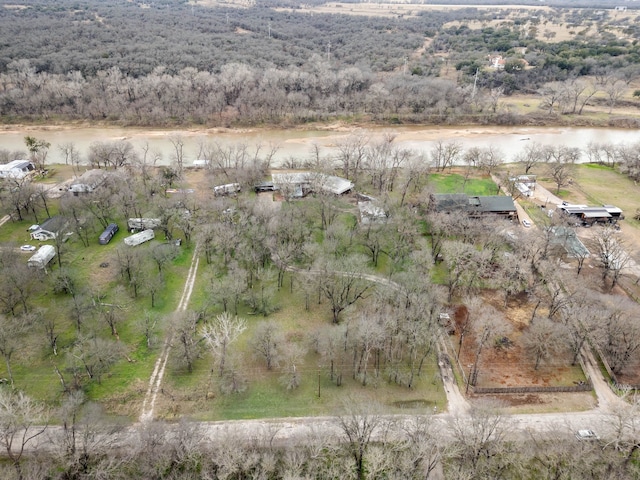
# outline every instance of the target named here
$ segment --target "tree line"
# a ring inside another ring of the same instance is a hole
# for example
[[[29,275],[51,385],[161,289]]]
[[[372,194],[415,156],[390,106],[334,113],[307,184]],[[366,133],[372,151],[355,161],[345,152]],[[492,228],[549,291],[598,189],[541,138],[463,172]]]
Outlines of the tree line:
[[[5,45],[0,61],[0,111],[6,119],[58,118],[104,120],[140,125],[194,123],[224,125],[231,123],[297,123],[334,117],[366,115],[376,119],[443,123],[467,120],[516,123],[527,119],[500,118],[499,97],[517,92],[537,92],[548,101],[549,113],[581,113],[586,103],[595,101],[595,92],[606,91],[612,109],[624,90],[638,74],[637,45],[614,37],[603,28],[594,36],[553,43],[540,41],[528,33],[524,21],[505,22],[499,27],[467,28],[466,20],[491,20],[494,14],[471,9],[425,12],[401,19],[280,12],[260,6],[244,10],[191,7],[181,2],[155,3],[149,8],[137,2],[88,2],[79,4],[32,2],[24,9],[3,9]],[[506,59],[505,70],[489,71],[486,55],[501,52]],[[455,82],[440,77],[451,65],[462,73]],[[561,88],[568,99],[560,108],[551,93]],[[538,26],[560,12],[541,13],[534,23]],[[463,25],[441,29],[446,22],[458,20]],[[431,40],[421,55],[414,54],[425,42]],[[607,19],[592,20],[604,25]]]
[[[173,480],[200,478],[222,479],[253,478],[303,478],[307,479],[340,478],[359,480],[378,478],[428,479],[443,478],[492,478],[505,480],[517,478],[556,479],[563,477],[637,479],[637,429],[638,401],[633,397],[627,407],[608,414],[606,419],[612,427],[597,441],[579,441],[568,428],[560,425],[549,431],[528,431],[525,439],[515,439],[510,417],[499,412],[499,402],[477,401],[467,415],[445,419],[429,414],[414,417],[396,418],[381,415],[377,404],[364,405],[353,401],[345,404],[341,412],[322,424],[323,428],[309,427],[307,436],[297,436],[294,441],[284,440],[279,423],[267,424],[259,431],[252,431],[251,441],[233,428],[212,435],[206,425],[185,421],[175,424],[150,422],[128,429],[108,421],[96,405],[84,403],[81,394],[68,396],[58,411],[48,411],[32,399],[1,388],[0,393],[0,444],[9,456],[0,468],[5,479],[158,478]],[[56,415],[64,422],[61,428],[37,427],[51,415]],[[37,443],[45,448],[30,450]]]

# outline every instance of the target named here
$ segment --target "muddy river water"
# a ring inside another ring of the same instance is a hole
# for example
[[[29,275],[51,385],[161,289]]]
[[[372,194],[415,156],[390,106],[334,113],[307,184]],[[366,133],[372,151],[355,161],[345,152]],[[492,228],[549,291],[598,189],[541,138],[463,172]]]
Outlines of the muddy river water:
[[[336,154],[338,144],[345,141],[356,129],[349,127],[338,127],[322,130],[280,129],[253,129],[237,130],[215,129],[169,130],[136,128],[56,126],[44,127],[5,126],[0,128],[0,148],[12,151],[25,150],[24,137],[28,135],[50,142],[51,146],[47,159],[47,163],[64,163],[64,157],[57,146],[71,141],[80,153],[82,159],[86,159],[91,142],[125,139],[131,142],[141,155],[146,144],[150,151],[161,153],[160,165],[171,163],[175,151],[171,139],[179,136],[183,143],[184,166],[189,165],[199,157],[200,147],[204,144],[215,142],[224,147],[246,145],[252,153],[260,146],[262,153],[277,147],[272,164],[275,168],[291,157],[300,160],[311,158],[314,144],[319,147],[321,156],[328,157]],[[379,141],[387,134],[393,134],[397,145],[427,154],[438,140],[457,140],[463,148],[495,146],[504,153],[506,162],[510,161],[532,141],[544,145],[578,147],[583,149],[591,142],[632,143],[640,141],[639,130],[584,128],[533,127],[441,127],[399,126],[395,127],[375,127],[359,130],[370,138],[372,142]]]

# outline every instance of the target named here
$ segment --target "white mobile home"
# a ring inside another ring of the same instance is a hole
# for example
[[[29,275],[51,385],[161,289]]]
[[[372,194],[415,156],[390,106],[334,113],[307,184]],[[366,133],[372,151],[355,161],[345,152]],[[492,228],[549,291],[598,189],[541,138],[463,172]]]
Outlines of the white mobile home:
[[[213,187],[214,195],[218,196],[235,194],[241,191],[241,187],[239,183],[229,183],[231,184],[226,184]]]
[[[0,165],[0,178],[6,178],[21,179],[25,177],[35,170],[35,165],[31,162],[27,160],[15,160],[6,164]]]
[[[28,266],[41,269],[44,269],[55,256],[56,254],[55,248],[51,245],[43,245],[27,262]]]
[[[141,232],[139,232],[124,239],[124,243],[129,246],[136,246],[153,239],[155,235],[153,229],[148,229]]]

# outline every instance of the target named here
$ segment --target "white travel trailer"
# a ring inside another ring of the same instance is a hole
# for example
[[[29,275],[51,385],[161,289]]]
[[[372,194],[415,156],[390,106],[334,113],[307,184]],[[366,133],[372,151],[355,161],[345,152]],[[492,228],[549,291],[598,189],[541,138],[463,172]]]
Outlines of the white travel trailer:
[[[153,229],[148,229],[141,232],[139,232],[124,239],[124,243],[129,246],[136,246],[153,239],[155,235]]]
[[[55,256],[56,254],[55,248],[51,245],[43,245],[27,262],[28,266],[40,269],[44,269]]]
[[[129,218],[127,224],[129,230],[143,230],[150,229],[159,228],[161,224],[161,220],[158,218]]]
[[[221,185],[213,187],[215,197],[216,196],[231,195],[237,193],[241,191],[241,187],[239,183],[231,183],[229,184]]]

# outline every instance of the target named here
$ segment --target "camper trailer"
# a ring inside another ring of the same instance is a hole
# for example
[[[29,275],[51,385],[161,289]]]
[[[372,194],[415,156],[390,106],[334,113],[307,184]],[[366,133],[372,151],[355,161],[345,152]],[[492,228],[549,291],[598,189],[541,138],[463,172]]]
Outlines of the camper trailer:
[[[158,218],[129,218],[127,223],[129,230],[143,230],[150,229],[159,228],[161,224],[161,220]]]
[[[28,261],[28,266],[33,268],[44,269],[55,256],[56,252],[55,248],[51,245],[43,245]]]
[[[229,183],[231,184],[220,185],[213,188],[215,197],[216,196],[232,195],[241,191],[241,187],[239,183]]]
[[[110,223],[104,231],[100,236],[99,239],[99,244],[104,245],[108,244],[115,234],[118,232],[119,228],[117,224],[113,223]]]
[[[130,236],[124,239],[124,243],[129,246],[136,246],[153,239],[155,235],[153,229],[148,229]]]

